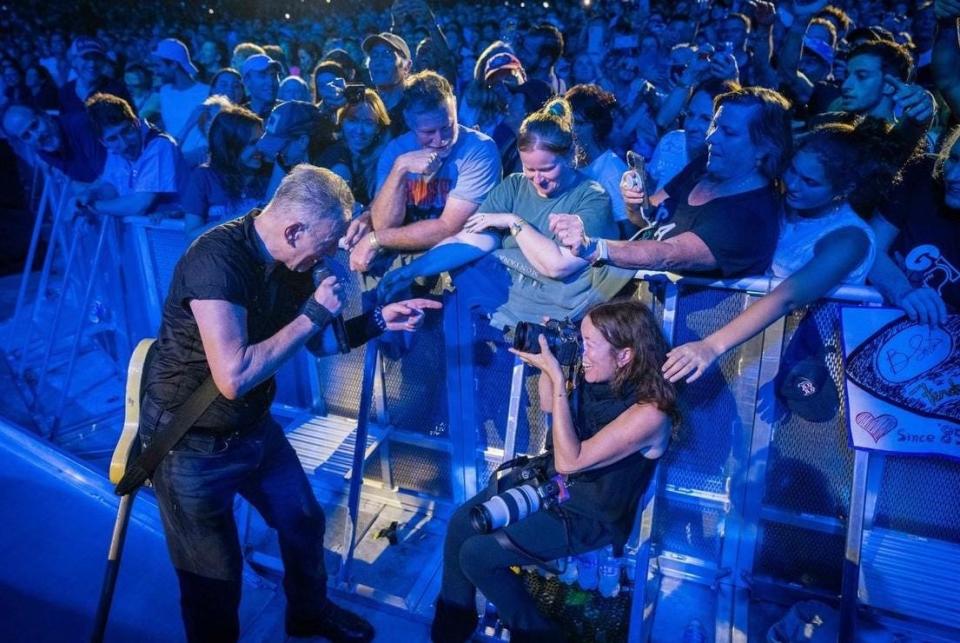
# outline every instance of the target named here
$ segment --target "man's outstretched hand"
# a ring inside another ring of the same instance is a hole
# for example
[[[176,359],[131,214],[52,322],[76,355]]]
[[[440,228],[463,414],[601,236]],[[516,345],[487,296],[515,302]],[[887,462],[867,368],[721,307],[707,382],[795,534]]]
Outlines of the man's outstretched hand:
[[[422,325],[424,318],[424,309],[442,309],[442,302],[421,298],[414,298],[385,305],[381,311],[388,330],[393,331],[415,331]]]

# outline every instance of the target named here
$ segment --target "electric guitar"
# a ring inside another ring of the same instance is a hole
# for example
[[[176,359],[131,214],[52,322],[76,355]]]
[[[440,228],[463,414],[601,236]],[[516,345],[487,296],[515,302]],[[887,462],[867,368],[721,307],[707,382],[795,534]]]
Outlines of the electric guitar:
[[[109,479],[115,486],[123,477],[129,463],[135,460],[140,451],[138,435],[140,408],[145,386],[144,377],[156,352],[155,339],[150,338],[139,341],[129,361],[125,393],[125,412],[123,428],[109,466]],[[91,643],[102,643],[104,636],[117,578],[126,531],[136,491],[121,496],[108,553],[106,570],[91,637]]]
[[[144,377],[156,352],[155,338],[148,338],[140,341],[136,347],[129,361],[125,392],[125,412],[122,432],[113,453],[109,468],[109,480],[115,485],[121,480],[129,463],[135,459],[140,450],[138,435],[141,402],[145,384]]]

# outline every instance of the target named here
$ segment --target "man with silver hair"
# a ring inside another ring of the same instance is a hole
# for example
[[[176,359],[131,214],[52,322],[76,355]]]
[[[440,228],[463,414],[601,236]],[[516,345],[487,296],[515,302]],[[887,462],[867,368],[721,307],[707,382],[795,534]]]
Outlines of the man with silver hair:
[[[176,266],[163,311],[155,357],[148,368],[139,435],[145,450],[169,426],[180,409],[193,404],[192,394],[211,379],[218,393],[185,435],[161,461],[152,478],[159,503],[170,555],[179,579],[183,617],[188,641],[236,641],[239,636],[239,608],[243,560],[233,510],[237,493],[249,501],[278,534],[285,573],[286,629],[289,636],[322,636],[335,641],[369,641],[375,632],[364,619],[331,603],[326,596],[327,577],[323,554],[324,514],[280,424],[270,414],[277,370],[304,345],[317,355],[335,352],[337,341],[331,321],[342,311],[343,291],[335,276],[318,277],[319,285],[312,284],[311,269],[335,252],[353,199],[346,182],[328,170],[302,164],[293,168],[265,208],[211,229],[194,242]],[[424,308],[440,308],[439,302],[417,299],[379,307],[344,323],[347,341],[353,348],[386,330],[415,330],[422,322]]]

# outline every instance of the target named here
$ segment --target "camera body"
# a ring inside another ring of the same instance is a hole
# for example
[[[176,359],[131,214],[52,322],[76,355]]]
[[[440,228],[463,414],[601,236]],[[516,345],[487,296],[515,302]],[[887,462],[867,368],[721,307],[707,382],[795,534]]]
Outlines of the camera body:
[[[537,511],[563,503],[570,497],[567,483],[565,477],[559,473],[550,477],[542,459],[525,466],[516,474],[521,483],[494,496],[485,502],[472,508],[470,514],[471,525],[479,533],[488,533],[516,522]]]
[[[549,320],[543,325],[527,322],[518,322],[514,332],[513,348],[520,351],[533,354],[540,354],[539,336],[546,336],[548,347],[562,366],[571,366],[577,364],[580,358],[582,342],[578,326],[570,321]]]
[[[346,83],[344,87],[344,94],[346,99],[349,104],[354,105],[364,101],[366,86],[361,83]]]

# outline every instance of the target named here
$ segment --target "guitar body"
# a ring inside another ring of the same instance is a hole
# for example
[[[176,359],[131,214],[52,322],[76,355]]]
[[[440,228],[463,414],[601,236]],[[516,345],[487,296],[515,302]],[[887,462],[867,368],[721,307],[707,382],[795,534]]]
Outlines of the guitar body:
[[[125,412],[122,432],[114,451],[109,468],[109,480],[116,485],[123,476],[129,463],[136,457],[140,450],[140,445],[137,437],[139,425],[141,402],[145,387],[145,377],[156,349],[154,337],[140,340],[129,361],[125,392]]]

